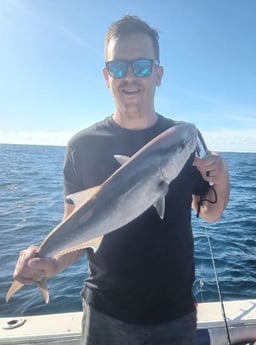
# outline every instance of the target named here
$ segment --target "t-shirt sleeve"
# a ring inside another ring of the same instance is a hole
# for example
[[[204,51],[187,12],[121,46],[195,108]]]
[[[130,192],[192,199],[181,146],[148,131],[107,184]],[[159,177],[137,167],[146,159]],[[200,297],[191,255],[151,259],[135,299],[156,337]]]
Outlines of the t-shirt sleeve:
[[[66,150],[65,159],[64,158],[63,178],[63,182],[64,196],[71,195],[69,194],[75,193],[82,190],[84,188],[83,187],[80,181],[78,170],[75,165],[74,150],[72,150],[72,147],[68,146]]]

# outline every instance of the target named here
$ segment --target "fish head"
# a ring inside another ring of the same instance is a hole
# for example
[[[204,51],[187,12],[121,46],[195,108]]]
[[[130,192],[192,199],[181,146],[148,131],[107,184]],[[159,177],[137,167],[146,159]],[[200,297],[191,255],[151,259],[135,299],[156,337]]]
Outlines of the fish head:
[[[192,124],[188,123],[184,123],[174,126],[162,133],[161,143],[162,149],[160,154],[161,158],[159,164],[162,176],[167,183],[169,183],[175,178],[176,178],[193,152],[195,152],[197,144],[197,131],[196,127]]]

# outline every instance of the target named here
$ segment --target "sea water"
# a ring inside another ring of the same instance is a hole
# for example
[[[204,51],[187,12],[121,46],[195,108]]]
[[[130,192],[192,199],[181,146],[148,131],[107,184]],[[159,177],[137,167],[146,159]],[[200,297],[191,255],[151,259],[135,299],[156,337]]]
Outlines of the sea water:
[[[0,297],[0,317],[23,315],[56,313],[82,310],[80,292],[83,286],[83,282],[87,274],[87,267],[86,256],[82,257],[72,266],[48,281],[50,296],[50,303],[46,306],[38,289],[34,286],[27,286],[19,291],[7,304],[5,300],[5,295],[12,281],[12,275],[19,252],[31,244],[40,244],[48,232],[61,221],[63,212],[62,171],[65,152],[65,147],[16,145],[0,144],[0,151]],[[230,201],[221,219],[216,223],[210,224],[199,219],[193,214],[192,218],[195,248],[196,277],[194,287],[194,293],[198,302],[219,300],[207,238],[208,234],[212,248],[221,291],[224,300],[256,298],[256,153],[221,153],[229,164],[231,190]]]

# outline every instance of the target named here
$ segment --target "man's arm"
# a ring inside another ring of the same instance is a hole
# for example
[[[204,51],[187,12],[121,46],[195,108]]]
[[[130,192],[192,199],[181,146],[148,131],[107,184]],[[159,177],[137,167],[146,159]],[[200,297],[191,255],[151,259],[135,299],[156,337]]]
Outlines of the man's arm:
[[[203,158],[195,158],[194,165],[200,172],[204,180],[208,181],[212,187],[210,188],[200,209],[200,216],[206,220],[210,222],[214,222],[218,220],[221,216],[228,202],[230,190],[229,185],[229,177],[228,168],[226,163],[224,159],[216,153],[210,151],[207,156]],[[198,208],[198,204],[200,201],[200,196],[193,195],[192,208],[197,212]]]
[[[26,285],[34,283],[36,281],[40,281],[44,278],[49,278],[53,277],[60,272],[78,260],[80,256],[84,253],[84,250],[75,251],[64,255],[53,258],[44,258],[36,257],[36,253],[38,249],[38,246],[31,246],[25,250],[21,251],[16,266],[15,270],[13,275],[14,279]],[[64,215],[63,219],[67,218],[71,214],[74,209],[74,205],[69,205],[65,203]]]

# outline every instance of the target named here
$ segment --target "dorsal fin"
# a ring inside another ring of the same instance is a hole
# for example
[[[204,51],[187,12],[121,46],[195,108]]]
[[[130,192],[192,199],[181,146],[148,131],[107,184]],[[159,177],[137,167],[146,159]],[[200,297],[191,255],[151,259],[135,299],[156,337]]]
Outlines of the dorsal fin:
[[[130,158],[129,156],[121,155],[114,155],[114,158],[122,165],[127,162]]]

